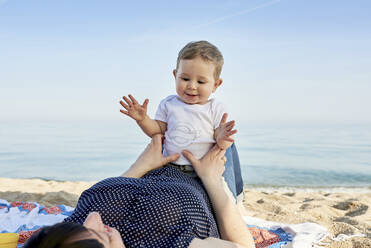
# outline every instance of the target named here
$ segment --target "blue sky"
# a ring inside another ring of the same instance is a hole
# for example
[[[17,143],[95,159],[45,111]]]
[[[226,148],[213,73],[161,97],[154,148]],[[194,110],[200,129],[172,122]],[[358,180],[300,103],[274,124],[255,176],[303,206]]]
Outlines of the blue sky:
[[[158,104],[162,98],[175,93],[174,81],[171,72],[175,65],[177,53],[187,42],[206,39],[219,47],[226,59],[222,74],[224,82],[214,96],[224,102],[235,120],[242,122],[256,121],[341,122],[371,122],[371,29],[371,1],[299,0],[199,1],[122,1],[66,0],[62,1],[44,0],[0,0],[0,121],[53,120],[117,120],[121,118],[118,102],[122,96],[131,93],[142,101],[146,98],[150,98],[149,115],[153,116]]]

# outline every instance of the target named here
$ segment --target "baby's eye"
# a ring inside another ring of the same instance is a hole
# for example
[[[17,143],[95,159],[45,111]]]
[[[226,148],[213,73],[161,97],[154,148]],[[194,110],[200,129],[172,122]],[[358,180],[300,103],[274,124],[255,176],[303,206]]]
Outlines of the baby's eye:
[[[182,78],[182,80],[186,81],[190,81],[189,80],[188,78]]]
[[[198,81],[199,84],[204,84],[206,83],[202,81]]]

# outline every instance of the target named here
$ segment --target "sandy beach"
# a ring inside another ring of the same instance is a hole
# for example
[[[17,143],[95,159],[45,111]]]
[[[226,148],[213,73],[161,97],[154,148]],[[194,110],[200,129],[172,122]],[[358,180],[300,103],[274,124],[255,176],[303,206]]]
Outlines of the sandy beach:
[[[330,243],[325,247],[334,248],[360,248],[371,247],[371,211],[369,207],[371,204],[371,190],[367,190],[341,191],[341,189],[328,191],[319,189],[318,190],[308,189],[293,190],[253,189],[245,188],[245,194],[244,205],[248,215],[272,221],[296,224],[296,223],[311,222],[317,223],[327,228],[332,235],[345,234],[349,235],[356,234],[365,234],[367,237],[356,237],[343,241],[334,241],[329,239],[323,241]],[[0,199],[4,199],[10,201],[34,201],[47,206],[51,206],[59,204],[63,204],[75,207],[79,196],[84,191],[96,182],[47,181],[38,179],[18,179],[0,178]]]

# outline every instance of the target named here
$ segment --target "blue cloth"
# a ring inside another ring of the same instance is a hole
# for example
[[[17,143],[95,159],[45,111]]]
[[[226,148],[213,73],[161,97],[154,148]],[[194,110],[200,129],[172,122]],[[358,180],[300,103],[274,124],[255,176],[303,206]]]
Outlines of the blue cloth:
[[[243,179],[242,179],[240,163],[238,153],[235,144],[233,143],[231,147],[228,148],[225,154],[227,161],[225,165],[225,172],[224,170],[223,176],[228,186],[232,193],[235,198],[240,195],[243,191]]]
[[[83,223],[89,213],[93,211],[99,212],[104,223],[117,229],[120,233],[126,247],[188,247],[194,238],[219,237],[217,226],[209,198],[199,178],[193,178],[170,166],[166,166],[148,173],[140,179],[120,177],[109,178],[97,183],[82,193],[75,210],[72,215],[64,220],[66,222]]]

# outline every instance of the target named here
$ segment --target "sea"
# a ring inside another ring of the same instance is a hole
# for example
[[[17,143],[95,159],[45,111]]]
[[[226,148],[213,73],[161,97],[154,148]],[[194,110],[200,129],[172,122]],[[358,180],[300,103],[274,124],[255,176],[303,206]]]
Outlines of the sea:
[[[243,179],[246,187],[273,189],[280,188],[302,190],[315,189],[371,190],[371,124],[295,123],[247,123],[237,125],[238,132],[235,137],[237,147],[240,159]],[[150,140],[133,122],[118,120],[106,121],[0,121],[0,177],[15,178],[39,178],[47,180],[72,181],[96,181],[122,174],[135,160]]]

